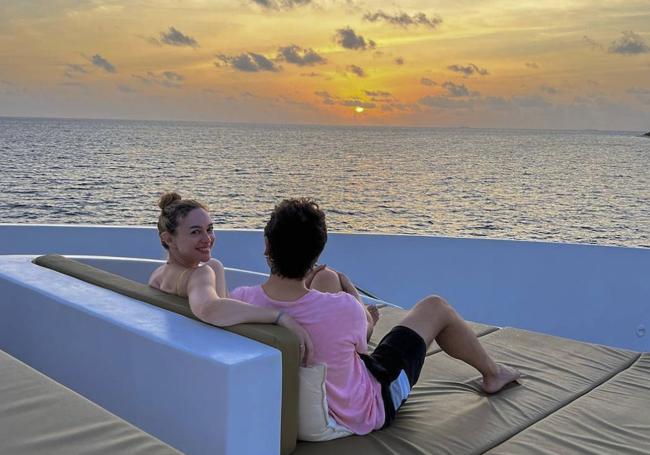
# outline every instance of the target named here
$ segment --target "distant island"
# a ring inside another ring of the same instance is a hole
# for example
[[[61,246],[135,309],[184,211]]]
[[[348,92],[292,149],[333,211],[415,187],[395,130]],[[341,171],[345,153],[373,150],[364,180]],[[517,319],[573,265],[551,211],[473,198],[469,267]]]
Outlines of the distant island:
[[[648,132],[642,135],[644,137],[650,137],[650,132]]]

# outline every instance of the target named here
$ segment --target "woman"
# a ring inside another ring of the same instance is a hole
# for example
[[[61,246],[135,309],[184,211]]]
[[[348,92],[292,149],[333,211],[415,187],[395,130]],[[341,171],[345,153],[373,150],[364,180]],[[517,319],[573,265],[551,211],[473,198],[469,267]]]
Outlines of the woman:
[[[206,207],[198,201],[183,198],[174,191],[162,195],[159,202],[161,210],[158,222],[158,230],[162,246],[168,251],[167,263],[156,269],[150,277],[149,285],[165,292],[188,297],[192,312],[202,321],[220,327],[244,323],[270,323],[282,326],[294,332],[300,340],[301,355],[304,363],[311,364],[312,343],[308,333],[292,318],[282,311],[257,307],[228,297],[223,265],[217,260],[211,258],[211,252],[215,239],[212,221]]]

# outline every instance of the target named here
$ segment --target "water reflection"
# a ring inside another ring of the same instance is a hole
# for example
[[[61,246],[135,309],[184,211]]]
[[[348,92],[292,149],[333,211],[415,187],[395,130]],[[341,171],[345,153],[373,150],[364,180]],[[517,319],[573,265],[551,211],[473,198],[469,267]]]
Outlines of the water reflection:
[[[157,217],[156,198],[161,191],[173,189],[208,202],[219,225],[226,228],[261,228],[275,202],[285,197],[310,195],[328,209],[330,229],[342,231],[365,231],[457,236],[475,236],[634,245],[650,245],[650,150],[647,140],[630,134],[456,129],[360,128],[227,125],[184,123],[17,119],[0,119],[0,140],[5,155],[0,165],[0,206],[3,222],[152,224]]]

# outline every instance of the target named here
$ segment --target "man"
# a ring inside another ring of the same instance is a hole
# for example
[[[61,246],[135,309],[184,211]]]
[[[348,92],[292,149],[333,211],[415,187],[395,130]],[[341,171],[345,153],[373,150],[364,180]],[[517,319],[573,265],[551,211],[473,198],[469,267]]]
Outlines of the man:
[[[312,358],[314,362],[327,364],[326,389],[330,414],[337,423],[360,435],[389,425],[419,377],[427,348],[435,339],[444,351],[476,368],[483,375],[483,389],[488,393],[496,392],[520,376],[518,370],[495,363],[485,351],[472,331],[458,314],[440,297],[430,296],[417,303],[399,324],[384,337],[372,354],[367,354],[367,337],[375,320],[363,305],[351,282],[345,276],[330,269],[313,268],[327,241],[325,215],[315,202],[308,199],[288,199],[276,206],[265,228],[265,252],[271,271],[268,281],[258,286],[237,288],[230,293],[230,297],[258,306],[277,310],[292,317],[307,331],[313,344]]]

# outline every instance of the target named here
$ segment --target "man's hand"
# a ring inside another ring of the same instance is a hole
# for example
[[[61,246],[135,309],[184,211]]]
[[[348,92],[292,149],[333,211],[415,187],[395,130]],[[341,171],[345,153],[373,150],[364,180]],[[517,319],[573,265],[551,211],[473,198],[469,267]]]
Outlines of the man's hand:
[[[313,345],[310,337],[306,330],[292,318],[287,314],[282,314],[280,318],[277,322],[277,324],[290,330],[298,336],[300,345],[300,351],[301,361],[303,366],[309,366],[312,364],[313,352]]]

